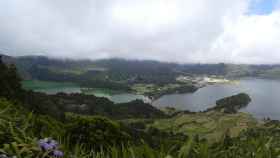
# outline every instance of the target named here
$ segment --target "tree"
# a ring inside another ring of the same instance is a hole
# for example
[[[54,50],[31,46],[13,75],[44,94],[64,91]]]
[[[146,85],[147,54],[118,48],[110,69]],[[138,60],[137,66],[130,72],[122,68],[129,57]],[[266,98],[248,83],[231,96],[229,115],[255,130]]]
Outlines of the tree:
[[[18,73],[17,72],[16,66],[13,64],[7,66],[2,60],[2,56],[0,56],[0,96],[4,97],[8,99],[19,99],[22,94],[21,79]]]

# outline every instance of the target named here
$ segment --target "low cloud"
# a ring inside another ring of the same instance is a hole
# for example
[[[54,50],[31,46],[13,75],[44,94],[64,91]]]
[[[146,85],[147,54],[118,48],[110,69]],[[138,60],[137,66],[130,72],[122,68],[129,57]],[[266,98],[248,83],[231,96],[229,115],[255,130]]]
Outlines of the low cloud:
[[[191,62],[212,63],[220,62],[243,63],[280,63],[280,8],[276,5],[272,13],[265,15],[248,14],[250,6],[253,0],[237,0],[233,1],[215,0],[211,1],[205,0],[136,0],[132,1],[126,0],[86,0],[82,2],[73,0],[30,0],[26,1],[16,0],[0,1],[0,52],[10,55],[46,55],[54,57],[73,58],[78,59],[87,58],[94,59],[116,57],[132,59],[149,59],[187,63]]]

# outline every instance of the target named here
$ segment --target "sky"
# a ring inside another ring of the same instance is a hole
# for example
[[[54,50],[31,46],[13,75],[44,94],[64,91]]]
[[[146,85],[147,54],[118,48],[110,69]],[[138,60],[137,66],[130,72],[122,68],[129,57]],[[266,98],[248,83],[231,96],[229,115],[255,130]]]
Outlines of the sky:
[[[32,55],[43,55],[60,58],[85,59],[119,58],[134,59],[144,59],[184,63],[217,63],[221,62],[230,63],[263,64],[280,64],[280,0],[156,0],[85,0],[81,1],[73,0],[0,0],[0,53],[13,56]]]
[[[253,15],[256,14],[263,15],[272,13],[275,8],[276,10],[277,4],[277,0],[254,0],[256,1],[252,1],[249,8],[249,13]]]

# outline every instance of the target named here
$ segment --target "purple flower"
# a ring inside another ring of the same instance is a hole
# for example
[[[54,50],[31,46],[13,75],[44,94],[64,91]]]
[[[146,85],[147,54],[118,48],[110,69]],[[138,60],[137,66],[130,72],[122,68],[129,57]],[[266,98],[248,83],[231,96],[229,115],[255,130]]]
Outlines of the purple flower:
[[[41,139],[38,141],[38,145],[42,150],[47,151],[51,151],[49,150],[53,151],[50,153],[55,157],[63,157],[63,155],[64,155],[62,151],[56,149],[58,149],[58,144],[59,146],[58,142],[50,138],[44,138],[46,139]]]
[[[53,146],[47,143],[45,143],[40,147],[45,150],[49,150],[53,149]]]
[[[54,150],[53,152],[53,156],[58,157],[63,157],[63,152],[58,150]]]
[[[49,143],[49,145],[53,146],[53,148],[57,148],[58,144],[57,141],[53,140],[50,140]]]
[[[38,141],[38,144],[41,148],[46,142],[42,139],[41,139]]]
[[[58,147],[58,143],[54,140],[49,138],[44,138],[46,139],[40,139],[38,142],[39,147],[44,150],[49,150],[56,149]]]

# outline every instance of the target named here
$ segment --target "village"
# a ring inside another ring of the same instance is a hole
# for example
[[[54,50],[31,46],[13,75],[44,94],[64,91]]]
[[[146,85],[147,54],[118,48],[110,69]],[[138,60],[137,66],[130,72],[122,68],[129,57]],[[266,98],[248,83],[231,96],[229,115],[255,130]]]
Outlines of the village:
[[[203,87],[210,84],[237,84],[240,82],[237,80],[226,79],[224,76],[211,75],[209,76],[180,76],[175,79],[179,82],[190,83],[196,84],[194,85],[197,87]]]

